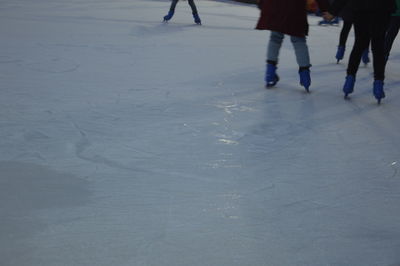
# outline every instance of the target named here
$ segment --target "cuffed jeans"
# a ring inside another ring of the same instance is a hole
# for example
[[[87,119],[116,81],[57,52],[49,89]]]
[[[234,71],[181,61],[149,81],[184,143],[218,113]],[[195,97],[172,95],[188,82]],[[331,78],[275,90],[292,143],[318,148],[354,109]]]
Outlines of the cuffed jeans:
[[[293,45],[295,52],[297,62],[300,67],[307,67],[311,66],[310,61],[309,52],[305,37],[290,36],[290,39]],[[279,32],[272,31],[270,37],[267,54],[267,60],[270,61],[278,62],[279,54],[285,35]]]

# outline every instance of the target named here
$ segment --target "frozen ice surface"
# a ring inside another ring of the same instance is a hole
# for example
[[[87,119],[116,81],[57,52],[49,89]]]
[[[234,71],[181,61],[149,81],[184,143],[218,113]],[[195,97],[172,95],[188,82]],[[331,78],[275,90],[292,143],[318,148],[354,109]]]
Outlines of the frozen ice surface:
[[[379,107],[372,95],[372,66],[361,66],[352,100],[344,101],[341,90],[348,56],[353,40],[351,36],[344,62],[336,65],[334,58],[340,27],[317,27],[318,18],[310,17],[311,30],[309,40],[313,65],[311,95],[299,86],[297,68],[290,42],[285,41],[278,69],[281,79],[276,88],[265,90],[263,81],[265,54],[268,32],[253,30],[259,13],[255,6],[212,1],[196,1],[204,26],[195,26],[186,1],[179,2],[174,18],[167,24],[160,23],[169,8],[170,1],[128,0],[0,0],[0,266],[72,266],[213,265],[217,266],[296,265],[316,265],[389,266],[400,265],[400,138],[399,43],[395,43],[387,71],[386,97]]]

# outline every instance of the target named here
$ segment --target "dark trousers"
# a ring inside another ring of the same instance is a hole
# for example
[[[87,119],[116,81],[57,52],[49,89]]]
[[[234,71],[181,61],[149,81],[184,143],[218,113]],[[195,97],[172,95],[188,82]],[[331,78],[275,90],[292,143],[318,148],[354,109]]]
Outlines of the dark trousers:
[[[384,80],[385,76],[385,57],[384,53],[385,37],[386,30],[389,23],[390,15],[376,12],[365,12],[363,13],[358,13],[354,14],[354,20],[355,42],[350,57],[347,72],[348,75],[356,76],[363,52],[368,46],[371,41],[371,44],[373,59],[374,76],[375,80]]]
[[[385,58],[388,59],[393,43],[399,31],[400,27],[400,16],[392,16],[390,22],[388,29],[386,33],[385,44]]]
[[[353,26],[353,22],[351,21],[344,20],[343,23],[342,29],[340,34],[339,45],[345,47],[348,37],[350,31],[352,26]]]
[[[196,6],[194,2],[194,0],[188,0],[188,2],[192,10],[193,15],[198,13]],[[175,8],[179,0],[172,0],[171,7],[170,6],[170,11],[174,12],[175,10]]]

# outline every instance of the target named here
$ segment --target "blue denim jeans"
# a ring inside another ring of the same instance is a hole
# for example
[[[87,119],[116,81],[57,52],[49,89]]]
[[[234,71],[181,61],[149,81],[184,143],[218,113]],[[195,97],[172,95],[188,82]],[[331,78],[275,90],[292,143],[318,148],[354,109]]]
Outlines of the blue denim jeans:
[[[290,36],[290,39],[293,45],[295,52],[297,62],[300,67],[307,67],[311,66],[308,48],[305,37]],[[270,37],[267,54],[267,60],[278,62],[279,52],[283,42],[284,34],[277,32],[272,31]]]

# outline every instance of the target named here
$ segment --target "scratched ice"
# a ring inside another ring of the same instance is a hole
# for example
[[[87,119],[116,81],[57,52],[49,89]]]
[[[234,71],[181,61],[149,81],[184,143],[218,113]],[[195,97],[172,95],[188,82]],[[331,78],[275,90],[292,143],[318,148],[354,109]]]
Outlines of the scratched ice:
[[[399,167],[400,153],[399,78],[400,64],[399,43],[395,42],[392,55],[387,67],[386,97],[378,107],[372,95],[372,65],[360,68],[354,93],[349,101],[344,101],[341,89],[351,45],[354,39],[351,33],[344,61],[337,65],[334,58],[340,27],[317,27],[318,17],[310,17],[310,35],[308,39],[313,64],[311,94],[306,94],[299,84],[292,44],[287,39],[282,48],[278,71],[281,79],[276,88],[265,90],[263,78],[268,33],[253,30],[260,11],[254,6],[225,1],[196,0],[203,26],[194,25],[188,1],[179,1],[174,18],[167,24],[160,23],[170,4],[168,0],[0,0],[0,266],[7,266],[111,266],[165,265],[170,266],[317,265],[388,266],[400,265],[400,182]]]

